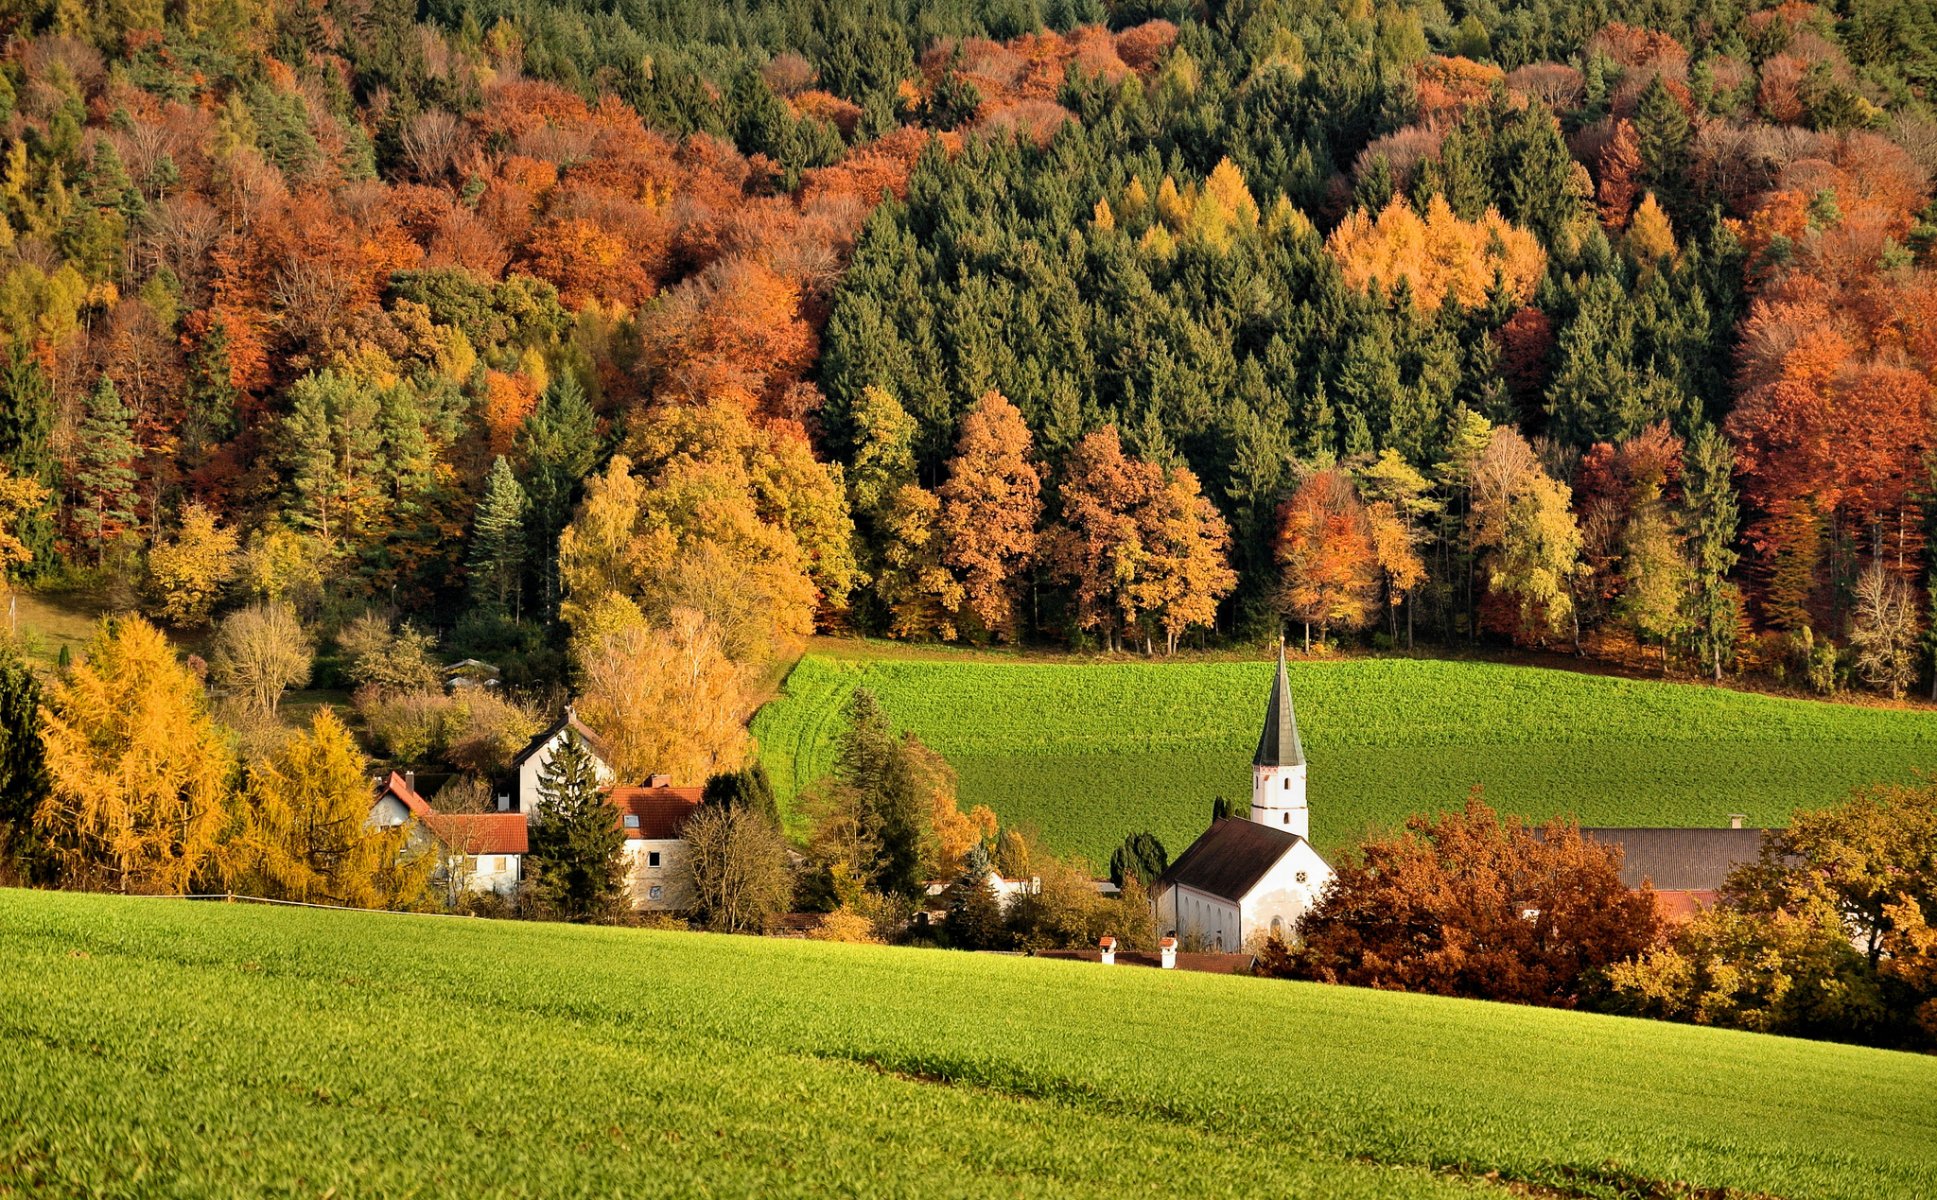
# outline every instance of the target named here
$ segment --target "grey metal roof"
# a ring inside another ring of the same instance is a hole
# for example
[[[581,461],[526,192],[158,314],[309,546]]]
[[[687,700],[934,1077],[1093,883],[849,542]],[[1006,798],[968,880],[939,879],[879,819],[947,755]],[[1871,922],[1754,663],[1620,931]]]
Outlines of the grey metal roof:
[[[1158,879],[1158,886],[1186,886],[1203,893],[1235,902],[1239,900],[1291,849],[1303,839],[1297,835],[1241,818],[1220,818],[1172,863]]]
[[[1657,890],[1672,891],[1718,890],[1734,867],[1758,859],[1764,830],[1757,828],[1644,828],[1583,827],[1582,835],[1600,843],[1620,846],[1624,853],[1621,878],[1626,887],[1638,888],[1645,879]]]
[[[1293,766],[1305,763],[1289,686],[1283,647],[1281,643],[1273,688],[1267,707],[1264,725],[1254,760],[1254,766]]]

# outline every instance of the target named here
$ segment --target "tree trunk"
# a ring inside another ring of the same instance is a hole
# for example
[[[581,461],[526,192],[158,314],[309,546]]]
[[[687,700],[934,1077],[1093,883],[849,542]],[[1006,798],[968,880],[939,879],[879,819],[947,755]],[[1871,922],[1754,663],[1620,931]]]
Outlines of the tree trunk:
[[[1309,654],[1311,650],[1311,637],[1310,622],[1306,621],[1303,625],[1303,633],[1304,653]]]

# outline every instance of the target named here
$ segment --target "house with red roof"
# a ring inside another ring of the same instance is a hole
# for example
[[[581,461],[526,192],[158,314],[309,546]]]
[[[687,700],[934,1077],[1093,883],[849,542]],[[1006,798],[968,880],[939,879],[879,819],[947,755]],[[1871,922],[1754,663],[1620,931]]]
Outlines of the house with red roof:
[[[643,787],[613,787],[608,797],[617,810],[624,833],[634,908],[649,911],[686,911],[694,907],[695,898],[690,849],[682,835],[685,822],[700,807],[703,787],[673,787],[669,776],[653,775]]]
[[[441,862],[433,877],[447,888],[453,899],[464,892],[493,893],[507,897],[514,894],[522,877],[524,855],[528,853],[528,827],[523,814],[499,812],[473,813],[449,813],[437,811],[417,792],[414,773],[393,771],[380,783],[369,821],[376,828],[391,828],[413,822],[439,849]]]

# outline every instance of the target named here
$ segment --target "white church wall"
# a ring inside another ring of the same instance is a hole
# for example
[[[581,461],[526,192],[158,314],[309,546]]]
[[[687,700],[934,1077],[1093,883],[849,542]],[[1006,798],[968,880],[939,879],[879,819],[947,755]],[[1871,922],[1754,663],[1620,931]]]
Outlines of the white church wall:
[[[1294,935],[1298,923],[1312,907],[1334,872],[1308,842],[1301,841],[1290,849],[1252,888],[1241,901],[1244,943],[1261,942],[1275,930],[1288,943]]]
[[[1253,792],[1250,820],[1305,838],[1309,838],[1309,812],[1307,804],[1307,768],[1304,763],[1294,765],[1274,766],[1254,766],[1253,771]]]

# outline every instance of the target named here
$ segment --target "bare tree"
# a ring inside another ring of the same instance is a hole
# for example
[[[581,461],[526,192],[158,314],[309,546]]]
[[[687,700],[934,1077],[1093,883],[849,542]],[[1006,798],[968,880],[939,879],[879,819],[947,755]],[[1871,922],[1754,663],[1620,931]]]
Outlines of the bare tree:
[[[245,707],[257,715],[274,716],[285,690],[306,683],[311,673],[313,644],[289,604],[263,604],[239,610],[225,618],[219,625],[209,659],[210,677],[220,686],[235,693]]]
[[[1900,698],[1917,674],[1918,615],[1912,591],[1902,578],[1884,568],[1882,562],[1873,562],[1857,581],[1851,638],[1857,673],[1869,684],[1887,691],[1893,699]]]
[[[726,932],[760,931],[770,918],[785,910],[792,890],[785,839],[771,820],[751,808],[726,805],[705,805],[687,819],[681,834],[689,846],[697,905],[711,929]]]
[[[411,120],[402,136],[402,147],[405,159],[414,175],[421,181],[434,182],[441,178],[454,160],[462,144],[463,136],[461,127],[456,116],[442,109],[434,109],[420,114]]]

